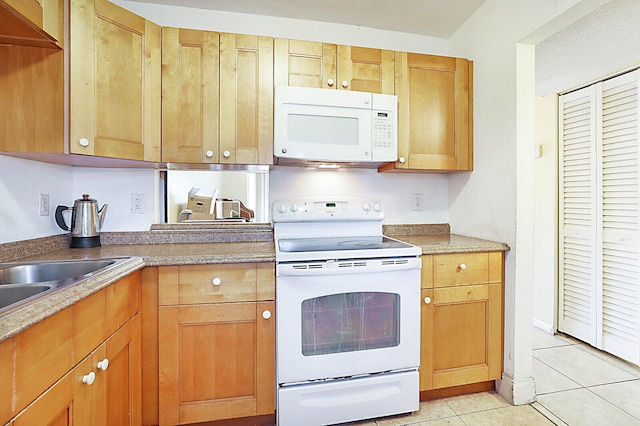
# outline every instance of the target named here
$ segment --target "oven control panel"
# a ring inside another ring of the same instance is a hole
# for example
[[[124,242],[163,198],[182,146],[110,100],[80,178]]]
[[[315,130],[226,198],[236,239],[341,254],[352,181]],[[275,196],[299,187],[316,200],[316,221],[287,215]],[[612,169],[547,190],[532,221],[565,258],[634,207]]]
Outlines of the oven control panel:
[[[368,199],[326,199],[302,199],[282,200],[274,201],[273,206],[273,222],[324,221],[372,221],[384,219],[384,212],[382,203],[376,200]]]

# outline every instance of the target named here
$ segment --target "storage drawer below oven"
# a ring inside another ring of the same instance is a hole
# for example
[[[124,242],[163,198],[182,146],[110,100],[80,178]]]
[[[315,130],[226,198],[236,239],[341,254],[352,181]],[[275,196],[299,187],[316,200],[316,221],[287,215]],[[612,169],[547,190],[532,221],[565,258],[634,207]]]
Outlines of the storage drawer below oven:
[[[277,421],[278,426],[306,426],[334,424],[411,412],[419,410],[419,375],[417,369],[355,378],[278,387],[278,400]]]

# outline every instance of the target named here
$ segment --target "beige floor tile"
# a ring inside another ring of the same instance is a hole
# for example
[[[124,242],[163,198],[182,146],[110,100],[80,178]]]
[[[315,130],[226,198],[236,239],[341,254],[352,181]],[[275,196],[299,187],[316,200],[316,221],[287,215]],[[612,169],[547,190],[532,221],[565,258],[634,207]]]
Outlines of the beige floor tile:
[[[640,380],[623,382],[592,387],[588,389],[614,405],[630,414],[640,420]]]
[[[378,426],[398,426],[418,423],[422,422],[451,417],[455,416],[457,414],[441,399],[437,399],[435,400],[420,402],[420,411],[407,415],[390,417],[382,419],[378,419],[376,422]]]
[[[514,426],[518,425],[535,426],[548,426],[554,424],[539,412],[529,405],[522,405],[520,406],[511,406],[483,411],[476,412],[460,416],[464,424],[468,426],[478,426],[482,425],[493,426]]]
[[[443,399],[451,407],[456,414],[460,415],[485,410],[510,406],[510,404],[495,391],[491,391],[487,392],[483,392],[466,395],[457,396]]]
[[[535,382],[537,396],[538,395],[572,389],[580,388],[581,386],[577,383],[562,374],[553,368],[535,358],[533,360],[533,375]]]
[[[565,423],[543,406],[537,402],[532,402],[531,406],[552,422],[554,425],[561,426],[569,426]]]
[[[572,343],[567,340],[562,338],[555,335],[552,335],[535,327],[533,329],[533,349],[547,348],[551,347],[566,346]]]
[[[632,374],[637,378],[640,378],[640,367],[634,365],[626,361],[616,357],[615,356],[586,344],[583,343],[576,345],[576,347],[589,353],[615,366]]]
[[[580,349],[573,345],[566,346],[542,349],[538,349],[533,353],[535,358],[563,374],[572,380],[583,386],[591,386],[635,379],[634,375],[603,360],[586,351]]]
[[[538,403],[569,425],[575,426],[592,425],[623,426],[640,425],[640,421],[587,389],[578,389],[554,393],[538,396]]]
[[[465,426],[464,422],[458,417],[456,416],[447,418],[428,421],[415,423],[408,426]]]

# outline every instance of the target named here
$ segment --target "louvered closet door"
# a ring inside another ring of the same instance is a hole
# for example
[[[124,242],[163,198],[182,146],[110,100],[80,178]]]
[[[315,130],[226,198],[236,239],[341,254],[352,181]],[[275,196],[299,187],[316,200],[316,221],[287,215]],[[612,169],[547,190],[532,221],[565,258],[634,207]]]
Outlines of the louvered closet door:
[[[602,199],[602,299],[601,348],[606,351],[637,364],[640,363],[640,339],[639,244],[639,214],[638,107],[638,71],[606,81],[602,83],[602,168],[601,177]]]
[[[561,149],[559,154],[560,198],[560,236],[559,263],[560,267],[559,294],[559,313],[558,324],[559,330],[595,346],[597,338],[596,326],[597,310],[597,257],[596,242],[597,238],[596,171],[596,124],[595,93],[590,87],[560,97],[559,114],[559,122]]]

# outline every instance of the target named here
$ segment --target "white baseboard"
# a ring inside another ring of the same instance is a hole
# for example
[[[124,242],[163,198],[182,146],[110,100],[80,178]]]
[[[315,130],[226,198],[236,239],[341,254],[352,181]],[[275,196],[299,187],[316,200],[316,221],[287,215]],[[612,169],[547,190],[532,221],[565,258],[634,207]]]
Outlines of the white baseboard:
[[[533,326],[550,334],[553,335],[555,334],[555,330],[553,326],[549,324],[538,319],[534,318],[533,321]]]
[[[503,372],[502,378],[496,381],[496,389],[501,396],[502,396],[513,405],[524,405],[536,401],[535,383],[533,377],[529,377],[523,380],[516,382],[511,378],[506,376]]]

